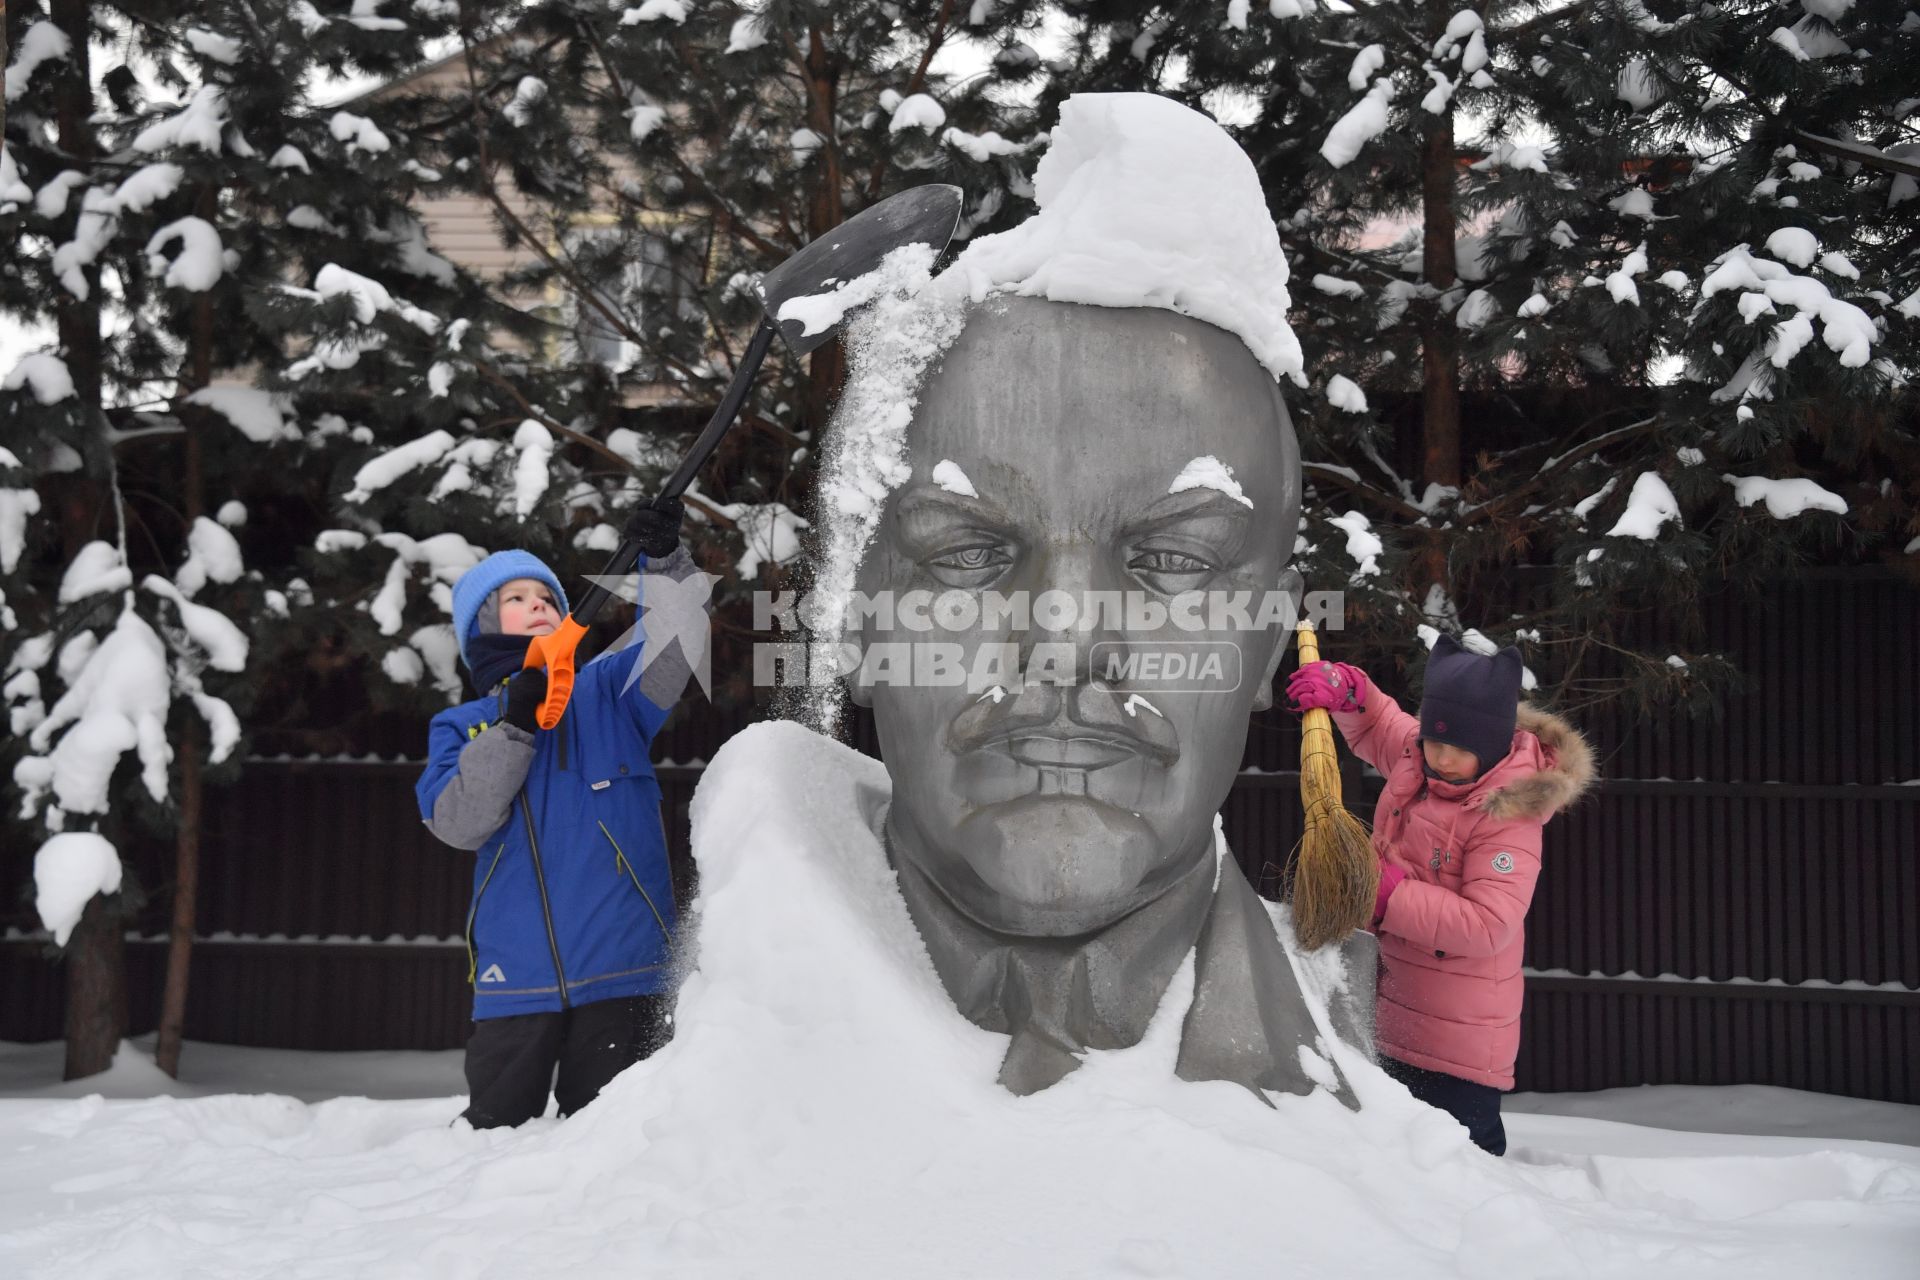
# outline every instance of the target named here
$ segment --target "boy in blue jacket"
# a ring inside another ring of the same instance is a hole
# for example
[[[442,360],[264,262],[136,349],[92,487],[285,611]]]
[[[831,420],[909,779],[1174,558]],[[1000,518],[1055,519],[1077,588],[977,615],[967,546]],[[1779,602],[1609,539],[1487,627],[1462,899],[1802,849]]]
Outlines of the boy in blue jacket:
[[[551,1088],[563,1117],[590,1103],[607,1082],[663,1042],[673,979],[670,966],[676,913],[650,744],[690,674],[677,648],[647,663],[636,681],[629,681],[643,652],[639,637],[580,668],[564,715],[552,730],[540,730],[535,717],[548,685],[544,669],[522,670],[530,639],[553,631],[569,611],[564,590],[551,569],[531,553],[515,550],[496,553],[463,574],[453,589],[453,616],[461,655],[481,696],[435,715],[429,730],[429,761],[415,789],[424,822],[442,842],[478,852],[467,929],[475,1025],[464,1060],[471,1101],[463,1116],[476,1128],[518,1125],[544,1113]],[[626,530],[647,555],[643,570],[681,580],[694,568],[678,541],[683,508],[676,500],[638,511]]]

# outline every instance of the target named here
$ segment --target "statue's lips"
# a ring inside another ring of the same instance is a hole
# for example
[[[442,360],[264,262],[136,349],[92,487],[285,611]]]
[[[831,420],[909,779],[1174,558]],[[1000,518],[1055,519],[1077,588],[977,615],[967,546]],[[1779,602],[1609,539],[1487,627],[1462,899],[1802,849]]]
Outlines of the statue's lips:
[[[1078,730],[1071,733],[1053,733],[1024,730],[985,744],[987,748],[1003,751],[1020,763],[1037,767],[1097,770],[1144,755],[1143,744],[1113,735]]]

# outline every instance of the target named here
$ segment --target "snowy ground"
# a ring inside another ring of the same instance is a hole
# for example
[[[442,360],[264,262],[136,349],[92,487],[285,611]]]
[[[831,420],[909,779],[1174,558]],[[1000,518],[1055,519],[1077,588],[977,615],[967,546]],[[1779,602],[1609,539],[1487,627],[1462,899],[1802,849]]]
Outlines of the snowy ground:
[[[575,1118],[480,1134],[450,1124],[460,1109],[457,1054],[300,1055],[188,1045],[181,1085],[166,1085],[135,1045],[103,1080],[58,1086],[58,1046],[12,1046],[0,1058],[0,1276],[62,1280],[621,1277],[1320,1277],[1737,1277],[1741,1280],[1910,1277],[1920,1249],[1920,1148],[1858,1136],[1916,1137],[1920,1111],[1768,1090],[1644,1091],[1514,1102],[1510,1159],[1487,1158],[1453,1125],[1354,1054],[1340,1060],[1363,1105],[1351,1113],[1325,1093],[1260,1101],[1233,1084],[1183,1084],[1171,1074],[1192,973],[1179,977],[1140,1046],[1090,1054],[1083,1068],[1041,1094],[1016,1099],[993,1082],[1005,1042],[955,1013],[909,923],[869,827],[879,766],[792,726],[762,726],[736,737],[713,761],[693,805],[703,889],[699,963],[683,986],[677,1039]],[[1765,1133],[1704,1133],[1627,1123],[1635,1117]]]
[[[1557,1094],[1515,1093],[1504,1099],[1503,1114],[1513,1143],[1537,1152],[1655,1154],[1678,1146],[1694,1150],[1744,1149],[1760,1153],[1853,1148],[1920,1165],[1920,1107],[1758,1085],[1703,1087],[1669,1085]],[[152,1064],[153,1035],[125,1042],[111,1070],[81,1081],[62,1082],[63,1043],[0,1044],[0,1135],[14,1136],[20,1120],[36,1112],[25,1104],[99,1097],[112,1103],[267,1093],[311,1104],[334,1100],[443,1101],[464,1094],[461,1051],[313,1053],[188,1042],[180,1080],[171,1079]],[[1705,1135],[1729,1135],[1755,1139],[1725,1147]],[[0,1144],[0,1160],[11,1149]]]

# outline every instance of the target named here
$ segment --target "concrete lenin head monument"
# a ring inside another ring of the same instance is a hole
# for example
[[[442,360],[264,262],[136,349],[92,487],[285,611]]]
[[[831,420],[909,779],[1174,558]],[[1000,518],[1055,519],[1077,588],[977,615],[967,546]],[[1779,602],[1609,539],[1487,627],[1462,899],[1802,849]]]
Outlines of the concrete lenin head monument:
[[[1251,712],[1268,706],[1300,585],[1290,569],[1302,487],[1297,445],[1276,378],[1299,375],[1300,352],[1287,323],[1286,264],[1250,162],[1215,123],[1168,100],[1147,95],[1082,95],[1069,100],[1034,180],[1041,212],[1014,231],[974,242],[939,279],[865,319],[823,496],[830,548],[816,591],[894,603],[865,619],[851,696],[872,708],[893,793],[884,831],[904,899],[948,993],[973,1022],[1012,1037],[1000,1080],[1020,1094],[1047,1087],[1075,1068],[1082,1050],[1136,1044],[1181,965],[1193,957],[1195,994],[1183,1024],[1178,1074],[1304,1094],[1320,1084],[1352,1102],[1324,1036],[1366,1047],[1372,957],[1353,957],[1346,998],[1327,1011],[1304,994],[1268,913],[1224,850],[1215,818],[1238,772]],[[933,603],[925,627],[903,622],[915,597]]]

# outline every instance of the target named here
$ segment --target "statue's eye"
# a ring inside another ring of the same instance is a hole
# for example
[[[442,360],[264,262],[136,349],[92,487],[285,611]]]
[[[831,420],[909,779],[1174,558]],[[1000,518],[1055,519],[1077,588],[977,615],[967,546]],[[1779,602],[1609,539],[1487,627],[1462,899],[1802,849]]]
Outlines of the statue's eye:
[[[962,548],[937,558],[930,562],[941,567],[970,571],[979,570],[990,566],[996,562],[996,548],[985,546]]]
[[[1138,573],[1176,575],[1186,575],[1212,573],[1215,566],[1197,556],[1168,549],[1150,549],[1137,553],[1129,563],[1129,568]]]
[[[927,559],[923,565],[937,580],[948,586],[966,588],[985,586],[1012,563],[1013,557],[1004,546],[992,543],[951,547]]]

